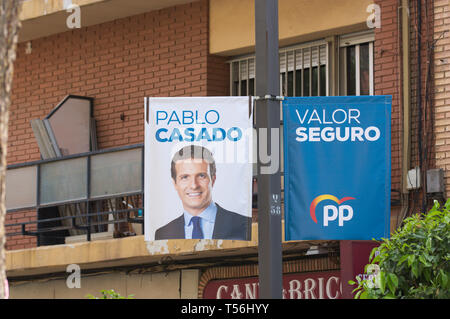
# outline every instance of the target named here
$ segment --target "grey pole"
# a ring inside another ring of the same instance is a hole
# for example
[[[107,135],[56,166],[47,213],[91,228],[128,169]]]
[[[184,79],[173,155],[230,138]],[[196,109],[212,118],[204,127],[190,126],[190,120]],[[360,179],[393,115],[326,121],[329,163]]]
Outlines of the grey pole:
[[[272,128],[279,130],[280,126],[280,102],[273,98],[264,98],[256,100],[256,123],[258,134],[258,150],[265,144],[268,154],[276,154],[278,158],[274,161],[278,164],[275,172],[267,173],[267,163],[262,163],[258,151],[258,235],[259,243],[258,247],[259,273],[259,297],[263,299],[282,299],[282,255],[281,232],[281,184],[279,164],[279,154],[280,146],[279,137],[272,146],[271,132]],[[278,43],[278,0],[255,0],[256,79],[256,95],[260,97],[279,96],[279,66]],[[261,128],[268,128],[265,135]]]

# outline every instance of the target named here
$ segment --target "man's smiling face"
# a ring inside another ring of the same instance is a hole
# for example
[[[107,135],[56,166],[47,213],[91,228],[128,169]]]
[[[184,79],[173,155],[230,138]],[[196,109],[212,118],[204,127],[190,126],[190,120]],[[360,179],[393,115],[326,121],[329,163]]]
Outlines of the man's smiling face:
[[[212,198],[211,191],[215,181],[215,176],[211,177],[209,170],[209,165],[206,161],[197,159],[186,159],[175,162],[176,176],[176,180],[174,181],[174,186],[182,202],[184,210],[194,216],[198,215],[210,205]]]

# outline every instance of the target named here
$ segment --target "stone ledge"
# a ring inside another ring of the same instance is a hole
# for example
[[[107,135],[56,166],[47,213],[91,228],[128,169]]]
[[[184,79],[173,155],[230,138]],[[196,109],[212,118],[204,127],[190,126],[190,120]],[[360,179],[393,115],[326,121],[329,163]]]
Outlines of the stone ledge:
[[[61,245],[45,246],[35,248],[9,251],[6,252],[6,268],[8,277],[25,277],[66,271],[67,266],[71,264],[78,264],[82,270],[137,265],[145,265],[154,264],[169,259],[176,261],[181,261],[201,259],[213,257],[221,257],[255,255],[258,251],[257,238],[258,224],[252,223],[252,241],[222,240],[165,240],[145,242],[143,235],[131,237]],[[283,250],[307,250],[310,246],[327,241],[294,241],[283,244]]]

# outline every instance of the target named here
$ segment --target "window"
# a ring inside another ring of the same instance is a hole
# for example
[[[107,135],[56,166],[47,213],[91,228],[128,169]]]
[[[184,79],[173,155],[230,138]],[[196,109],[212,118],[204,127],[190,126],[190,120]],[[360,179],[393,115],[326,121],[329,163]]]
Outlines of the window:
[[[374,95],[374,41],[375,37],[373,31],[365,31],[316,41],[280,49],[279,53],[280,73],[280,95],[287,96],[325,96],[334,94],[343,95]],[[242,56],[230,61],[230,91],[233,96],[255,95],[255,60],[254,55]],[[340,48],[333,54],[333,47]],[[330,74],[335,74],[330,78]]]
[[[373,69],[374,59],[373,51],[374,35],[373,31],[365,31],[347,35],[330,37],[325,40],[321,40],[280,49],[279,53],[280,69],[280,96],[326,96],[334,94],[345,95],[374,95]],[[254,55],[236,58],[230,61],[230,91],[233,96],[255,95],[256,90],[255,83],[255,60]],[[280,168],[283,181],[284,164],[283,150],[280,150]],[[254,184],[254,191],[253,206],[256,207],[257,188]],[[280,139],[283,140],[283,121],[280,125]],[[254,164],[253,175],[257,176],[256,164]],[[255,141],[253,147],[257,148]],[[284,186],[282,182],[282,195]]]
[[[253,96],[255,93],[255,60],[254,56],[249,58],[245,58],[231,63],[231,88],[232,96],[246,96],[248,95]]]
[[[88,97],[68,95],[50,113],[45,119],[44,122],[48,121],[48,127],[54,137],[59,156],[63,156],[88,152],[97,149],[97,145],[94,144],[93,138],[95,131],[95,127],[92,127],[93,115],[93,99]]]
[[[279,54],[280,76],[280,95],[285,96],[325,96],[329,95],[329,74],[328,70],[329,62],[328,43],[323,40],[312,42],[280,49]],[[230,91],[232,96],[238,96],[255,95],[256,90],[255,75],[255,57],[252,55],[235,59],[230,62]],[[281,172],[284,172],[283,153],[284,152],[280,151],[280,158]],[[253,176],[257,175],[256,163],[253,164]],[[280,134],[280,138],[283,139],[282,123],[280,123],[281,127]],[[257,149],[256,138],[253,147]]]
[[[374,95],[373,70],[373,46],[374,38],[373,33],[368,33],[364,32],[355,35],[341,36],[339,42],[340,42],[339,55],[339,95]]]
[[[328,95],[328,47],[326,43],[321,44],[319,43],[288,49],[280,50],[280,93],[284,96],[324,96]]]
[[[284,96],[327,96],[329,91],[328,66],[328,44],[324,41],[317,41],[317,42],[281,49],[279,53],[280,75],[280,94]],[[238,96],[255,95],[255,59],[253,55],[236,59],[230,62],[231,80],[230,79],[231,95]]]

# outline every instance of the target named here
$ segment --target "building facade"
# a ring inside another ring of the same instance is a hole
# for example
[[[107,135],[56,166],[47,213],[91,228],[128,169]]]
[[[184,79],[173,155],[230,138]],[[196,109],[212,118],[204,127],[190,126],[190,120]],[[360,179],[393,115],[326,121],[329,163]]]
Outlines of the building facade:
[[[254,0],[171,0],[167,1],[109,0],[62,1],[24,0],[21,16],[22,23],[14,74],[8,143],[7,216],[7,270],[11,298],[81,298],[104,289],[114,289],[123,295],[133,294],[137,298],[252,298],[257,296],[257,207],[253,209],[252,241],[180,240],[145,242],[142,233],[142,183],[130,186],[127,182],[141,180],[144,133],[144,97],[255,95]],[[349,0],[333,1],[279,0],[280,96],[392,95],[391,188],[391,230],[395,229],[405,216],[425,210],[433,200],[443,201],[449,188],[449,74],[448,70],[449,0]],[[349,298],[351,289],[346,283],[353,275],[362,273],[361,267],[352,262],[358,254],[367,256],[373,243],[326,241],[283,242],[284,298]],[[53,125],[53,138],[68,145],[52,155],[44,155],[45,137],[39,135],[46,123]],[[81,274],[80,287],[71,288],[69,265],[79,266]],[[114,173],[125,159],[136,164],[124,175]],[[75,149],[80,143],[81,135],[85,136],[83,150]],[[104,190],[105,184],[122,185],[111,190]],[[61,187],[62,178],[72,187]],[[101,175],[98,171],[109,168],[108,173]],[[90,185],[82,189],[75,187],[84,183]],[[100,213],[94,218],[86,217],[91,213]]]

